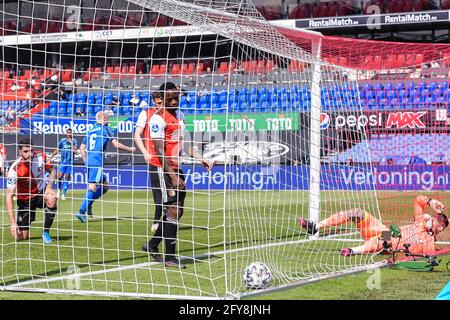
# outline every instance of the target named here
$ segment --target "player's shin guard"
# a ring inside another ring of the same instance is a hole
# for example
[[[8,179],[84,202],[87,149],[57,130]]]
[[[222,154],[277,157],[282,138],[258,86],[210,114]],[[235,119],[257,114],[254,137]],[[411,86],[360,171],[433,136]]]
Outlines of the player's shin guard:
[[[149,247],[152,248],[158,248],[158,247],[162,240],[164,224],[165,224],[167,220],[166,216],[164,216],[163,219],[163,221],[159,223],[158,227],[154,234],[152,238],[149,242]]]
[[[178,225],[178,221],[174,220],[168,218],[164,223],[163,232],[163,236],[165,240],[165,244],[166,250],[165,260],[175,260],[176,258],[175,254],[177,238]]]
[[[46,207],[44,210],[45,214],[44,228],[44,232],[49,232],[50,229],[52,225],[56,214],[57,208],[58,207],[50,208]]]
[[[101,187],[97,187],[97,188],[94,194],[93,195],[93,200],[95,200],[99,198],[109,190],[108,188]]]

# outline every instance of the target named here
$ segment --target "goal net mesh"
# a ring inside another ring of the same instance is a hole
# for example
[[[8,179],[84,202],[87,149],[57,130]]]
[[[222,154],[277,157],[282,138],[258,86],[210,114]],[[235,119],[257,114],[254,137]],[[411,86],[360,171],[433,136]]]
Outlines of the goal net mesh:
[[[7,179],[2,180],[0,283],[3,289],[117,296],[195,298],[235,298],[256,292],[246,288],[242,273],[250,263],[258,261],[267,265],[272,273],[269,290],[378,266],[387,257],[379,256],[379,248],[368,254],[345,256],[340,254],[341,249],[359,247],[364,243],[359,222],[369,215],[381,224],[412,224],[415,195],[423,192],[445,202],[448,182],[448,135],[441,123],[447,121],[448,89],[440,82],[434,87],[442,104],[432,103],[426,96],[420,105],[398,103],[393,109],[380,110],[381,101],[409,101],[408,81],[414,84],[415,97],[428,90],[437,76],[433,71],[424,85],[417,75],[426,63],[445,63],[443,48],[428,56],[422,46],[412,46],[407,53],[418,61],[404,60],[384,67],[381,63],[391,52],[364,42],[344,43],[340,40],[266,21],[251,1],[163,1],[73,1],[58,1],[2,3],[1,71],[2,143],[7,149],[6,164],[12,169],[20,151],[17,144],[23,136],[31,137],[35,149],[44,152],[59,172],[63,166],[61,156],[67,129],[71,128],[78,145],[90,145],[84,139],[96,124],[96,114],[100,111],[110,113],[109,127],[115,140],[129,147],[137,147],[134,135],[139,114],[156,107],[152,95],[163,83],[172,82],[179,88],[179,111],[176,117],[184,122],[183,150],[179,158],[185,176],[187,195],[177,226],[176,255],[186,269],[168,268],[141,249],[153,236],[152,225],[157,223],[153,194],[158,188],[152,185],[148,166],[139,148],[132,152],[119,150],[110,143],[103,152],[103,165],[109,191],[94,201],[91,216],[83,224],[75,217],[88,192],[88,169],[79,150],[75,152],[70,176],[60,175],[53,187],[59,194],[56,217],[50,230],[52,244],[43,244],[44,212],[39,208],[29,228],[30,240],[14,241],[7,206]],[[442,153],[441,160],[433,158],[419,164],[400,162],[412,154],[420,134],[421,143],[431,146],[425,152]],[[318,232],[310,232],[300,224],[328,219]],[[397,108],[402,112],[386,131],[386,121]],[[442,248],[448,247],[449,234],[439,236]],[[200,157],[215,164],[211,170],[204,169]],[[351,55],[349,48],[370,48]],[[165,246],[162,240],[159,250],[163,255]],[[426,121],[419,113],[427,109]]]

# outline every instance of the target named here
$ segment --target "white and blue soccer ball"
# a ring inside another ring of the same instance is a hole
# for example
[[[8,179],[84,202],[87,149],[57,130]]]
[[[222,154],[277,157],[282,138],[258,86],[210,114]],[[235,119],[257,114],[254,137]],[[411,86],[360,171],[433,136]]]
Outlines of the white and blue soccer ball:
[[[272,279],[272,274],[268,266],[261,262],[254,262],[245,268],[243,275],[243,279],[247,289],[263,289],[269,286]]]

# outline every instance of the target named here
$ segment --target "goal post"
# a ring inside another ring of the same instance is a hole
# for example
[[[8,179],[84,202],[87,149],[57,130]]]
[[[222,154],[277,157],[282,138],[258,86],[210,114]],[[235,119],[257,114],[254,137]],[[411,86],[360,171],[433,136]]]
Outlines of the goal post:
[[[310,177],[309,216],[310,220],[316,223],[320,221],[320,183],[321,161],[320,149],[321,147],[320,121],[321,107],[321,65],[317,62],[313,68],[313,75],[311,85],[311,121],[310,130],[311,134],[310,145]],[[312,44],[312,54],[316,59],[317,61],[321,61],[321,37],[317,37]],[[312,235],[313,238],[316,235]]]

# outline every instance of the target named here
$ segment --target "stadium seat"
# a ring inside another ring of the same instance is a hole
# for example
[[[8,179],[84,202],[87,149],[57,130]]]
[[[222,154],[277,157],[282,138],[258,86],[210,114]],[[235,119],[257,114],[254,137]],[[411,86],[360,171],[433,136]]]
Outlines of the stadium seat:
[[[95,116],[94,105],[88,105],[87,108],[87,114],[89,117],[94,116]]]
[[[94,107],[94,114],[96,114],[101,111],[103,110],[103,105],[101,104],[96,104]]]

